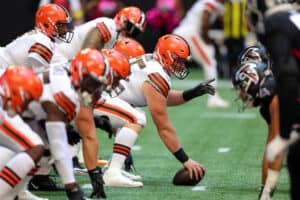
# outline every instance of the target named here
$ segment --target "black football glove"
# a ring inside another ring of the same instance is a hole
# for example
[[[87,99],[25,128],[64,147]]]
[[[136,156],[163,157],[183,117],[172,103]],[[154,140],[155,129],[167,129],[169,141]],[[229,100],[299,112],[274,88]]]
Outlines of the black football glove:
[[[95,169],[87,171],[90,177],[93,189],[93,191],[91,195],[90,194],[90,198],[94,198],[92,197],[96,196],[96,198],[106,198],[106,195],[104,189],[104,183],[101,168],[97,167]]]
[[[80,142],[81,138],[80,134],[78,134],[80,133],[76,131],[73,126],[69,125],[68,124],[66,131],[67,129],[67,136],[68,142],[70,145],[74,145]]]
[[[113,129],[109,119],[107,116],[103,115],[104,116],[94,116],[94,120],[95,124],[96,127],[103,130],[107,132],[108,134],[109,139],[111,139],[113,134]]]
[[[185,90],[182,95],[183,95],[183,99],[186,101],[188,101],[196,97],[201,96],[205,94],[215,95],[215,88],[209,84],[215,80],[216,79],[211,79],[206,81],[205,81],[199,84],[193,88],[188,90]]]

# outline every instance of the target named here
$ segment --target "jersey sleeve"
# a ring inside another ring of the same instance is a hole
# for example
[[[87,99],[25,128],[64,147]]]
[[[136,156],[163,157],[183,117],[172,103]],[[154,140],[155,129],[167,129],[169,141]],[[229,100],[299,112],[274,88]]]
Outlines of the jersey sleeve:
[[[39,61],[40,63],[44,63],[49,64],[52,58],[53,54],[51,48],[44,44],[37,42],[30,47],[30,48],[28,52],[28,56]]]
[[[167,97],[170,89],[170,86],[168,82],[162,77],[164,76],[162,76],[157,72],[152,73],[148,74],[148,82],[159,92],[164,96]]]
[[[111,36],[112,37],[110,32],[108,28],[104,22],[98,22],[96,25],[97,28],[99,32],[100,32],[105,43],[111,40]]]

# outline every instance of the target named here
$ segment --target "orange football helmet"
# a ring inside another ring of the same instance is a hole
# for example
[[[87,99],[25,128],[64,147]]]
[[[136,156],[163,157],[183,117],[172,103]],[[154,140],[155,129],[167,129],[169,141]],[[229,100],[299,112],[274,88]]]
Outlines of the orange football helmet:
[[[187,76],[189,72],[188,67],[187,69],[184,63],[190,59],[190,49],[188,43],[181,37],[177,35],[172,34],[168,34],[159,38],[157,43],[156,44],[154,52],[154,56],[157,60],[170,75],[173,75],[179,79],[183,79]]]
[[[43,86],[42,82],[38,76],[31,68],[22,66],[9,66],[0,78],[0,86],[2,90],[3,105],[9,116],[13,116],[17,113],[19,114],[26,110],[28,104],[33,100],[39,100],[42,94],[43,90]]]
[[[137,7],[133,6],[129,6],[122,9],[118,12],[114,18],[115,24],[116,22],[117,30],[120,32],[125,32],[126,36],[135,37],[142,32],[144,32],[146,27],[146,19],[145,14],[142,10]]]
[[[35,16],[35,20],[36,28],[51,38],[59,38],[57,39],[70,43],[73,37],[73,32],[67,27],[70,27],[72,19],[69,13],[63,6],[56,4],[48,4],[41,6],[37,11]]]
[[[126,56],[120,52],[115,49],[102,49],[101,52],[109,61],[109,64],[111,68],[113,76],[111,77],[110,84],[108,84],[107,88],[106,88],[108,92],[111,92],[112,89],[116,89],[119,85],[119,81],[122,79],[126,79],[130,74],[130,65],[128,60]],[[119,93],[118,91],[114,91],[114,92]]]
[[[140,56],[145,54],[145,51],[142,45],[137,41],[131,38],[121,38],[117,40],[114,46],[114,48],[118,50],[120,52],[124,54],[128,59]]]
[[[72,84],[79,94],[80,100],[84,105],[88,106],[100,95],[105,88],[108,82],[111,78],[111,71],[108,60],[96,49],[87,48],[80,51],[71,62],[69,70],[71,77],[71,82]]]

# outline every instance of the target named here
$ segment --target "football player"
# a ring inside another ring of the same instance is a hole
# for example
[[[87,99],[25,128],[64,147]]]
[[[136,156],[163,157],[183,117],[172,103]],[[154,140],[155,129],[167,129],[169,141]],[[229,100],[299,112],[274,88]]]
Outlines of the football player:
[[[139,181],[140,177],[138,179],[132,180],[122,173],[121,169],[124,162],[142,129],[146,124],[146,118],[145,113],[138,107],[147,106],[149,110],[161,138],[168,149],[188,170],[191,178],[198,179],[204,175],[205,171],[205,167],[197,162],[189,158],[181,146],[177,137],[176,132],[167,114],[167,106],[180,105],[194,98],[202,95],[208,93],[213,95],[215,91],[213,86],[209,85],[210,82],[203,83],[190,90],[180,91],[170,90],[171,83],[170,76],[172,75],[180,79],[185,78],[188,74],[188,70],[185,66],[184,62],[190,58],[190,50],[188,45],[184,39],[179,36],[172,34],[161,36],[157,43],[153,54],[147,54],[130,59],[131,67],[131,74],[126,81],[121,81],[121,84],[124,89],[117,97],[113,97],[104,102],[99,101],[94,110],[94,115],[99,116],[106,115],[109,117],[114,128],[119,128],[115,138],[112,155],[108,167],[104,173],[104,181],[106,186],[129,187],[142,187],[143,183]],[[136,57],[135,49],[142,49],[137,46],[133,49],[134,43],[133,41],[124,52],[130,58],[132,53]],[[124,46],[129,42],[123,42]]]
[[[300,109],[299,98],[298,94],[299,90],[299,75],[300,77],[299,64],[300,57],[299,55],[300,49],[299,10],[299,1],[293,0],[261,0],[259,1],[255,1],[257,5],[257,9],[263,17],[263,23],[262,42],[266,47],[270,54],[273,63],[272,65],[277,84],[277,92],[279,100],[280,116],[280,134],[268,145],[267,157],[270,161],[274,160],[281,152],[288,148],[287,163],[290,177],[291,195],[291,200],[300,199],[300,192],[299,188],[300,180],[300,158],[300,140],[296,144],[289,148],[289,139],[292,132],[299,132],[300,115],[299,117]],[[292,4],[292,2],[296,2],[298,4]]]
[[[32,68],[37,72],[42,71],[49,66],[54,53],[56,43],[65,42],[69,43],[72,39],[73,33],[68,27],[71,22],[71,18],[69,14],[64,7],[60,6],[56,4],[47,4],[42,6],[36,11],[35,20],[35,29],[24,34],[2,48],[0,48],[0,67],[5,68],[11,65],[21,65],[28,66]]]
[[[74,30],[74,37],[71,43],[65,44],[59,44],[55,53],[52,61],[53,63],[71,59],[75,56],[77,52],[84,48],[95,48],[99,50],[103,48],[112,48],[114,44],[118,37],[135,37],[139,34],[145,31],[146,25],[146,20],[145,15],[143,11],[137,7],[133,6],[129,6],[121,9],[115,16],[113,19],[105,17],[100,17],[90,21],[78,26]]]
[[[217,62],[215,58],[215,50],[210,37],[209,36],[209,28],[212,23],[217,19],[215,18],[222,16],[224,12],[224,0],[197,0],[194,4],[187,12],[185,16],[181,21],[178,27],[176,27],[172,32],[181,36],[186,39],[189,44],[191,48],[191,52],[193,59],[203,67],[206,81],[213,78],[217,79]],[[207,107],[220,107],[225,108],[229,106],[229,102],[224,100],[217,94],[213,96],[208,96]],[[217,80],[212,84],[216,87],[217,85]],[[198,23],[191,23],[195,21]]]
[[[275,78],[271,70],[271,61],[265,47],[256,45],[245,48],[242,52],[241,52],[237,62],[238,66],[232,78],[232,82],[235,88],[238,92],[238,96],[237,100],[242,100],[242,106],[240,106],[240,110],[244,110],[246,108],[259,107],[261,115],[268,125],[268,132],[266,146],[280,133],[279,124],[279,102],[276,90]],[[283,152],[272,162],[268,161],[266,155],[266,148],[262,161],[262,184],[259,196],[259,200],[270,200],[276,188],[282,163],[284,158],[284,154]]]
[[[120,53],[118,55],[112,54],[103,56],[99,51],[95,49],[88,48],[80,51],[74,58],[69,67],[69,63],[51,65],[50,70],[45,72],[41,75],[44,81],[44,92],[38,104],[30,104],[30,110],[33,115],[34,120],[46,120],[45,129],[49,143],[49,148],[56,168],[65,186],[66,192],[69,199],[85,199],[84,195],[75,180],[72,163],[72,158],[69,151],[67,139],[66,127],[73,119],[77,127],[83,138],[87,137],[88,139],[83,140],[84,146],[89,148],[83,152],[91,151],[97,155],[98,151],[98,143],[96,135],[93,116],[93,105],[99,98],[103,90],[118,84],[119,79],[129,75],[130,70],[128,61],[126,57]],[[102,173],[95,163],[95,168],[89,169],[88,173],[92,182],[93,190],[91,197],[95,196],[105,198],[106,196],[103,187]],[[86,130],[87,123],[89,129],[95,130],[91,131],[94,135],[88,135],[83,132],[82,127]],[[123,72],[122,76],[119,75],[119,71]]]
[[[44,144],[39,135],[35,132],[23,121],[19,115],[25,111],[31,101],[38,101],[43,92],[43,87],[41,79],[38,76],[32,69],[22,66],[8,66],[0,78],[0,99],[1,103],[0,116],[0,138],[1,154],[0,189],[0,193],[1,199],[14,199],[14,197],[9,194],[23,179],[25,179],[28,173],[35,168],[43,153],[44,148]],[[13,152],[9,158],[3,151],[6,149]]]

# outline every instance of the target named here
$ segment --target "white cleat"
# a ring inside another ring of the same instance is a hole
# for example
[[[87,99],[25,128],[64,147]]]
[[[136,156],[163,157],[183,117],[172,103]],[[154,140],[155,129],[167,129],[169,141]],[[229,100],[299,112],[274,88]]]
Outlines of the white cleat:
[[[35,195],[28,190],[24,188],[24,189],[21,190],[18,195],[18,200],[49,200],[46,198],[39,197]]]
[[[143,187],[143,183],[139,181],[135,181],[123,175],[120,169],[107,169],[104,173],[103,178],[105,185],[105,186],[112,187]]]
[[[229,102],[222,99],[223,98],[217,97],[210,97],[209,99],[208,97],[207,106],[207,107],[212,108],[225,108],[229,107]]]
[[[140,175],[136,175],[131,173],[124,170],[121,171],[121,172],[123,176],[124,176],[134,181],[142,181],[142,177]]]

